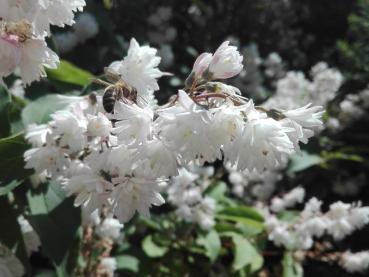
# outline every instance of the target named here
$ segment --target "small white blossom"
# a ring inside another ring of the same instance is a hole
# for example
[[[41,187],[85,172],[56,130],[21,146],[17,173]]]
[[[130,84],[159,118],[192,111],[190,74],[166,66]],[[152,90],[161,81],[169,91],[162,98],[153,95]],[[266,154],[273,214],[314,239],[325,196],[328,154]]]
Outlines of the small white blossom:
[[[149,102],[153,92],[159,89],[157,79],[163,76],[163,73],[156,67],[159,65],[161,58],[156,56],[157,50],[148,46],[140,46],[135,39],[132,39],[128,51],[127,56],[121,61],[113,62],[109,67],[120,75],[122,79],[137,90],[138,97],[142,98],[143,102]]]
[[[101,261],[99,267],[100,271],[98,272],[101,272],[102,276],[113,277],[114,275],[114,273],[117,268],[117,262],[115,258],[109,257],[103,257]]]
[[[106,217],[97,227],[96,231],[98,235],[102,238],[109,238],[113,240],[117,240],[121,236],[120,232],[123,227],[123,224],[122,224],[116,219],[110,217]]]
[[[110,134],[112,127],[111,121],[103,114],[99,112],[97,116],[89,115],[87,117],[88,122],[87,123],[87,131],[88,135],[98,137],[106,137]]]
[[[369,266],[369,251],[364,251],[353,253],[350,252],[350,251],[346,251],[348,252],[343,253],[341,257],[340,264],[344,269],[351,273],[359,272],[363,272],[367,270]]]
[[[140,144],[145,142],[150,139],[151,134],[152,130],[153,118],[153,111],[149,107],[141,108],[136,105],[129,105],[121,102],[117,102],[114,109],[115,113],[111,117],[117,120],[113,129],[113,133],[118,136],[117,137],[120,142],[124,142],[127,144]]]
[[[113,182],[117,184],[114,189],[112,194],[112,198],[114,202],[114,213],[121,222],[126,222],[132,218],[137,210],[141,215],[148,217],[151,215],[149,210],[152,205],[159,206],[165,203],[164,199],[159,192],[158,181],[154,179],[150,179],[146,177],[142,176],[143,177],[136,176],[138,177],[125,177],[114,179],[113,178]]]

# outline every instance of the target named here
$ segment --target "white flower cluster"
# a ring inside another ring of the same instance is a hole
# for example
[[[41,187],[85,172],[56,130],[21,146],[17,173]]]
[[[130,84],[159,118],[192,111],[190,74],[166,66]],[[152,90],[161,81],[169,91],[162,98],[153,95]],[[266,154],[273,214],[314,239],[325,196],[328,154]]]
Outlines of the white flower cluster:
[[[52,50],[48,48],[44,38],[50,34],[50,25],[62,26],[73,24],[74,12],[82,10],[85,4],[85,0],[36,0],[32,1],[26,0],[0,0],[0,80],[12,73],[15,69],[19,67],[21,76],[24,83],[28,84],[46,75],[43,66],[51,68],[56,68],[59,61],[58,57]]]
[[[114,241],[117,241],[123,238],[123,234],[121,232],[123,225],[116,219],[111,216],[113,215],[107,215],[102,219],[99,214],[99,211],[97,210],[90,214],[89,212],[83,209],[82,212],[82,222],[84,226],[90,226],[94,228],[97,235],[101,238],[108,238]]]
[[[336,117],[330,117],[327,122],[327,127],[333,132],[339,131],[347,126],[351,123],[367,114],[367,110],[369,109],[369,86],[367,88],[361,91],[357,94],[349,94],[345,96],[344,100],[340,102],[339,107],[340,109]]]
[[[305,191],[302,187],[297,187],[292,190],[286,194],[282,197],[274,197],[271,201],[270,209],[274,212],[280,212],[285,210],[288,208],[293,207],[298,203],[302,203],[304,199],[305,195]]]
[[[303,72],[289,71],[284,78],[278,80],[276,93],[267,100],[264,104],[265,107],[278,107],[288,109],[294,109],[306,103],[312,103],[315,105],[325,106],[328,101],[332,100],[341,85],[343,81],[343,76],[338,70],[327,67],[329,66],[324,62],[320,62],[311,68],[311,75],[312,81],[308,80]]]
[[[369,267],[369,251],[364,251],[353,253],[349,251],[347,251],[342,254],[340,261],[340,265],[346,270],[351,273],[359,272],[363,272],[367,270]]]
[[[111,257],[103,257],[100,262],[98,269],[99,276],[113,277],[114,275],[114,273],[117,268],[117,261],[115,258]]]
[[[184,167],[179,169],[179,173],[178,176],[173,177],[171,184],[168,190],[168,199],[171,204],[177,207],[176,212],[179,217],[180,218],[189,222],[193,222],[199,224],[201,228],[206,230],[211,228],[215,223],[214,217],[215,213],[216,201],[212,198],[202,195],[210,183],[209,179],[214,173],[214,167],[194,167],[190,168],[191,172]]]
[[[279,218],[268,210],[263,211],[265,215],[267,229],[269,234],[268,239],[278,246],[282,246],[290,250],[307,250],[313,246],[314,238],[321,238],[325,233],[331,236],[336,240],[341,240],[352,233],[356,230],[360,229],[365,225],[369,223],[369,207],[361,207],[360,203],[356,204],[346,204],[340,201],[330,205],[329,209],[325,214],[321,210],[322,202],[315,198],[311,198],[305,205],[303,211],[291,220],[284,220]],[[304,192],[300,187],[298,192],[295,190],[286,195],[283,199],[285,207],[290,206],[294,203],[301,202]],[[276,205],[272,200],[272,205],[270,209],[278,207],[278,211],[282,211],[281,204]]]
[[[106,73],[115,76],[117,83],[113,84],[100,80],[106,87],[103,97],[94,95],[73,98],[72,103],[66,110],[58,111],[51,115],[52,120],[46,125],[32,126],[25,136],[34,147],[25,153],[26,168],[32,168],[39,174],[59,180],[69,195],[76,195],[75,205],[81,205],[91,212],[106,206],[122,222],[128,221],[136,212],[148,216],[151,205],[160,205],[165,202],[159,192],[162,182],[178,174],[179,168],[187,167],[191,164],[201,165],[220,159],[241,171],[245,170],[262,172],[266,169],[273,169],[285,163],[289,154],[299,151],[299,142],[305,143],[322,124],[321,118],[321,107],[306,106],[292,110],[270,110],[255,106],[252,100],[247,100],[240,96],[238,89],[216,81],[236,76],[242,69],[242,58],[237,49],[226,41],[213,53],[203,53],[196,59],[192,72],[186,81],[184,89],[162,106],[155,105],[154,91],[160,89],[156,80],[164,74],[157,68],[160,61],[155,49],[148,46],[140,46],[133,38],[127,56],[121,61],[113,62]],[[208,209],[212,209],[212,204],[208,204]]]
[[[275,190],[276,183],[282,178],[282,174],[276,170],[266,170],[260,173],[255,170],[251,172],[247,170],[240,172],[228,166],[225,166],[229,174],[228,178],[232,186],[232,192],[238,197],[243,199],[252,201],[251,197],[253,197],[260,201],[266,201],[271,197]]]
[[[67,53],[74,49],[77,45],[85,43],[85,41],[96,36],[99,31],[99,26],[94,15],[86,12],[81,14],[77,17],[73,26],[73,30],[60,33],[54,35],[53,37],[56,44],[60,53]]]

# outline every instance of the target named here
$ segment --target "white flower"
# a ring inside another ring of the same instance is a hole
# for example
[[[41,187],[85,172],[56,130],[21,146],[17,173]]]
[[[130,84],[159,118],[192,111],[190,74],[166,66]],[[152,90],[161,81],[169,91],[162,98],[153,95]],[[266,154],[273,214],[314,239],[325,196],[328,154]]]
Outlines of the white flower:
[[[221,45],[215,52],[209,65],[209,70],[213,75],[213,79],[225,79],[230,78],[240,73],[243,67],[242,60],[243,62],[243,58],[240,54],[235,46],[229,46],[229,41],[224,41]]]
[[[116,102],[112,118],[117,120],[113,129],[113,133],[118,136],[118,141],[123,142],[130,145],[137,145],[145,142],[150,139],[151,134],[152,130],[153,116],[153,111],[149,107],[141,108],[135,104],[129,105],[122,102]]]
[[[158,139],[154,139],[144,144],[136,154],[135,158],[137,166],[141,167],[143,171],[148,172],[148,174],[152,175],[156,177],[167,176],[174,176],[178,174],[177,163],[177,158],[174,152],[167,147],[164,142]]]
[[[284,200],[278,197],[274,197],[276,198],[273,198],[271,204],[270,209],[275,212],[279,212],[284,210],[286,208],[285,206],[285,202],[283,201]]]
[[[26,134],[25,137],[29,143],[30,143],[35,147],[39,147],[45,144],[46,142],[46,136],[51,133],[51,129],[48,125],[44,124],[39,125],[33,124],[31,124],[27,126]]]
[[[122,144],[121,145],[111,148],[109,152],[107,150],[107,156],[100,158],[102,156],[91,157],[94,159],[100,160],[102,163],[98,162],[98,166],[97,164],[94,168],[106,170],[112,175],[117,175],[122,176],[129,175],[132,171],[134,160],[134,150],[129,149],[126,145]]]
[[[274,228],[273,228],[272,232],[269,233],[268,238],[269,240],[273,241],[275,245],[279,246],[283,245],[283,246],[287,245],[291,243],[291,236],[287,229],[285,225],[280,224]]]
[[[119,239],[120,235],[121,235],[120,232],[123,227],[123,224],[122,224],[116,219],[110,217],[106,217],[100,225],[98,225],[96,231],[98,235],[102,238],[109,238],[113,240],[115,240]]]
[[[196,104],[184,91],[179,91],[178,96],[178,101],[177,105],[162,111],[156,122],[157,122],[155,129],[159,136],[167,142],[170,148],[179,153],[182,161],[186,164],[196,160],[201,164],[207,161],[214,161],[221,158],[221,152],[219,146],[212,144],[210,139],[211,134],[209,130],[211,126],[211,114],[205,109]]]
[[[83,205],[89,213],[101,208],[103,204],[109,206],[108,198],[109,194],[112,190],[112,184],[107,181],[101,176],[97,174],[92,172],[88,172],[80,175],[73,176],[69,179],[64,180],[62,184],[68,196],[76,195],[74,202],[74,206],[79,206]]]
[[[351,273],[358,272],[363,272],[367,270],[369,266],[369,251],[363,251],[355,253],[350,253],[352,252],[348,251],[344,253],[343,253],[341,257],[340,263],[342,267],[346,270]]]
[[[10,86],[9,92],[13,95],[20,98],[24,98],[25,97],[25,93],[23,81],[20,79],[16,79],[18,80],[15,80],[11,87]]]
[[[0,57],[1,61],[0,66],[0,77],[5,77],[12,73],[16,67],[20,62],[21,58],[21,43],[19,42],[19,38],[15,35],[3,33],[5,34],[2,34],[0,30]]]
[[[351,209],[351,212],[348,218],[348,220],[352,225],[354,228],[359,229],[360,229],[369,223],[369,207],[362,207],[358,206],[360,207],[355,207]]]
[[[132,218],[137,210],[141,215],[148,217],[151,215],[149,210],[152,205],[159,206],[165,203],[165,201],[158,191],[159,191],[158,181],[154,179],[150,179],[145,177],[136,177],[125,177],[113,179],[113,181],[116,185],[113,191],[112,196],[114,203],[114,213],[121,222],[126,222]]]
[[[51,68],[56,68],[59,62],[59,58],[52,50],[47,47],[46,42],[42,39],[34,38],[30,38],[23,41],[17,34],[6,33],[0,29],[0,57],[2,61],[0,67],[0,76],[5,77],[12,73],[18,65],[20,69],[20,74],[25,85],[46,76],[43,66]],[[29,26],[23,27],[25,23],[21,22],[17,28],[30,28]]]
[[[295,122],[303,128],[312,130],[316,130],[322,127],[322,122],[321,118],[323,113],[322,108],[321,106],[315,106],[311,107],[311,103],[303,107],[292,110],[285,111],[283,114],[289,119],[293,120]]]
[[[87,115],[87,121],[88,119],[87,128],[87,133],[89,136],[102,137],[106,137],[110,134],[112,127],[111,121],[103,114],[99,112],[96,116],[91,115]]]
[[[258,115],[256,114],[256,118],[251,118],[251,111],[248,115],[248,120],[241,136],[234,144],[235,146],[234,150],[238,155],[237,170],[243,170],[247,169],[251,171],[255,169],[259,172],[262,172],[265,168],[269,169],[273,169],[284,163],[287,158],[287,154],[290,154],[294,152],[294,147],[287,134],[291,129],[284,127],[276,120],[269,118],[264,118],[262,114]]]
[[[333,219],[339,219],[344,217],[347,216],[352,205],[344,203],[340,201],[334,203],[329,206],[329,217]]]
[[[50,25],[55,25],[60,27],[64,27],[66,25],[72,25],[74,22],[74,12],[81,11],[86,4],[84,0],[62,0],[64,1],[56,0],[45,0],[41,1],[36,1],[40,4],[34,16],[34,23],[36,34],[41,35],[50,34]]]
[[[64,152],[59,148],[55,146],[48,142],[47,146],[37,148],[33,148],[28,150],[24,153],[24,158],[26,162],[25,168],[31,168],[35,169],[36,173],[40,173],[46,171],[50,174],[57,176],[62,172],[64,168],[68,166],[69,160],[64,157]]]
[[[114,273],[117,267],[117,262],[115,258],[109,257],[103,257],[99,265],[101,269],[101,276],[113,277],[114,275]]]
[[[109,67],[120,75],[122,79],[137,90],[138,98],[142,98],[144,102],[150,102],[150,98],[152,97],[152,92],[160,89],[156,80],[164,75],[157,67],[159,65],[161,58],[156,56],[157,50],[148,46],[140,46],[135,39],[132,39],[128,51],[127,56],[121,61],[113,62]]]
[[[73,152],[77,151],[82,150],[86,142],[85,134],[86,130],[86,122],[77,118],[74,114],[68,111],[58,111],[51,115],[51,118],[55,121],[52,123],[53,129],[53,135],[59,135],[60,137],[59,145],[63,147],[63,146],[68,147]]]
[[[52,50],[48,48],[45,41],[40,39],[31,39],[25,41],[22,45],[22,49],[21,58],[19,64],[20,72],[23,82],[27,85],[34,81],[40,80],[41,77],[46,77],[46,73],[43,66],[54,69],[58,67],[59,61],[59,57]]]
[[[216,201],[213,199],[209,197],[205,197],[200,203],[194,210],[194,221],[198,223],[202,229],[207,230],[211,228],[215,225],[214,214],[215,213]]]
[[[301,187],[297,187],[292,190],[283,197],[284,202],[286,207],[291,207],[295,205],[297,204],[295,203],[302,203],[305,196],[305,190]]]
[[[313,197],[306,203],[302,214],[305,215],[309,215],[314,214],[320,212],[321,204],[322,206],[322,201],[319,200],[315,197]]]
[[[301,227],[305,233],[306,232],[312,236],[321,237],[324,233],[327,228],[327,221],[322,217],[314,217],[310,219],[303,223],[302,223]]]
[[[231,151],[233,143],[240,137],[244,128],[244,119],[241,115],[240,110],[235,107],[231,106],[225,106],[214,110],[213,119],[210,128],[209,133],[210,133],[209,137],[210,141],[208,141],[217,148],[222,148],[225,157],[225,161],[227,161]]]

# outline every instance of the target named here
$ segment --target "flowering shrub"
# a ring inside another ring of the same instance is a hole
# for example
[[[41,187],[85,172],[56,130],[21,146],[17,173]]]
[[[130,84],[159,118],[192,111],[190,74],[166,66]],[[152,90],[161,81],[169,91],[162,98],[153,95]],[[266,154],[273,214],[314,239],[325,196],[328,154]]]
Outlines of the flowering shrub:
[[[302,276],[314,273],[314,264],[326,271],[333,266],[339,276],[369,272],[369,246],[357,247],[351,240],[366,230],[369,219],[368,200],[359,194],[366,190],[367,147],[360,139],[367,134],[356,127],[366,120],[368,105],[368,89],[360,86],[348,92],[345,77],[338,67],[313,60],[307,73],[291,66],[303,63],[303,49],[295,49],[296,60],[292,63],[273,51],[262,57],[255,42],[244,47],[237,36],[230,36],[214,50],[200,53],[188,46],[192,59],[173,50],[180,25],[172,24],[178,15],[171,6],[147,6],[152,15],[147,17],[148,37],[158,48],[141,43],[141,36],[127,41],[119,34],[115,36],[107,14],[113,15],[122,4],[109,1],[88,3],[84,13],[85,1],[0,1],[0,116],[2,120],[0,127],[0,276],[7,276],[121,276],[133,274],[139,276]],[[182,4],[196,24],[202,25],[202,14],[207,9],[209,17],[212,6]],[[96,55],[91,58],[87,71],[63,59],[83,60],[83,50],[93,46]],[[276,1],[274,14],[297,9],[292,4]],[[100,43],[101,37],[107,33],[113,40]],[[300,34],[295,30],[288,35],[297,41]],[[105,64],[94,63],[92,59],[101,59]],[[185,56],[186,65],[177,64]],[[278,33],[284,30],[276,21]],[[114,44],[110,51],[107,43]],[[285,51],[281,44],[277,50]],[[290,14],[285,17],[297,20]]]

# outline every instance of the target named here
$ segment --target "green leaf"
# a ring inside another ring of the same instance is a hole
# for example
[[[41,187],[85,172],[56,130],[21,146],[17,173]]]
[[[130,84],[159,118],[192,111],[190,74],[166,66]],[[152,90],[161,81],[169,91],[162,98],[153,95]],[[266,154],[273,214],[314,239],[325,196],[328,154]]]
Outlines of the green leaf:
[[[215,230],[211,230],[206,236],[202,236],[197,240],[198,244],[203,245],[205,248],[206,252],[205,252],[207,257],[209,257],[210,261],[213,263],[217,258],[221,249],[221,242],[218,234]]]
[[[227,232],[225,233],[221,233],[222,236],[231,237],[234,245],[234,258],[232,266],[233,270],[238,271],[247,266],[249,266],[251,272],[255,272],[261,268],[263,264],[263,258],[254,246],[250,243],[248,239],[239,234],[231,232]]]
[[[81,222],[80,216],[80,209],[74,207],[72,198],[65,198],[57,184],[50,183],[47,188],[46,192],[37,192],[28,191],[27,194],[31,215],[27,218],[34,229],[39,236],[45,253],[55,264],[59,272],[64,270],[61,267],[66,261],[69,249],[73,242]]]
[[[227,215],[241,217],[248,218],[256,221],[263,222],[264,222],[264,219],[262,215],[255,209],[251,207],[240,205],[235,207],[230,207],[223,209],[220,212],[219,210],[219,214],[223,215]]]
[[[225,194],[227,190],[227,186],[224,182],[220,181],[217,182],[213,183],[212,183],[206,191],[205,193],[216,200],[220,200],[220,199],[224,198]]]
[[[142,242],[142,247],[147,256],[154,258],[158,257],[162,257],[168,251],[168,247],[164,246],[160,246],[155,243],[151,235],[149,235],[145,237],[145,238]]]
[[[364,161],[363,157],[360,156],[355,154],[346,153],[339,151],[335,151],[337,152],[324,152],[322,153],[322,157],[325,163],[326,163],[332,160],[345,160],[357,162],[362,162]]]
[[[283,272],[283,277],[303,277],[303,269],[300,263],[299,263],[295,260],[290,252],[286,251],[284,254],[283,261],[282,260]]]
[[[10,95],[6,88],[4,87],[0,84],[0,137],[5,137],[9,135],[10,133],[10,127],[11,129],[9,118],[9,111],[10,107],[11,99]]]
[[[46,69],[48,79],[53,80],[59,81],[71,84],[77,85],[84,86],[90,83],[90,79],[94,76],[89,72],[78,67],[67,61],[63,60],[61,60],[59,67],[56,69]]]
[[[25,162],[24,164],[23,154],[29,147],[24,138],[22,133],[21,133],[5,138],[0,139],[0,185],[6,184],[16,179],[21,180],[33,173],[31,170],[24,169]]]
[[[0,189],[0,196],[6,195],[7,194],[17,187],[18,186],[23,183],[23,180],[17,181],[18,180],[14,180],[12,181],[8,184],[4,186],[1,186]]]
[[[47,123],[50,119],[50,114],[62,109],[76,101],[80,101],[80,97],[76,96],[68,96],[56,94],[50,94],[39,98],[36,100],[28,104],[23,110],[21,115],[23,124],[26,126],[33,123],[38,124]]]
[[[259,221],[256,221],[256,220],[243,217],[227,215],[217,214],[216,217],[217,218],[221,220],[225,220],[234,222],[239,224],[240,225],[238,227],[242,230],[245,235],[249,236],[253,236],[260,233],[264,230],[264,224]]]
[[[290,163],[287,170],[287,174],[291,176],[292,175],[297,172],[302,171],[308,168],[321,163],[322,161],[321,157],[319,155],[311,154],[305,151],[302,151],[301,154],[295,154],[290,156]]]
[[[138,272],[139,268],[139,260],[135,257],[128,255],[118,255],[120,256],[116,256],[115,258],[117,262],[117,270],[128,270],[134,272]]]

